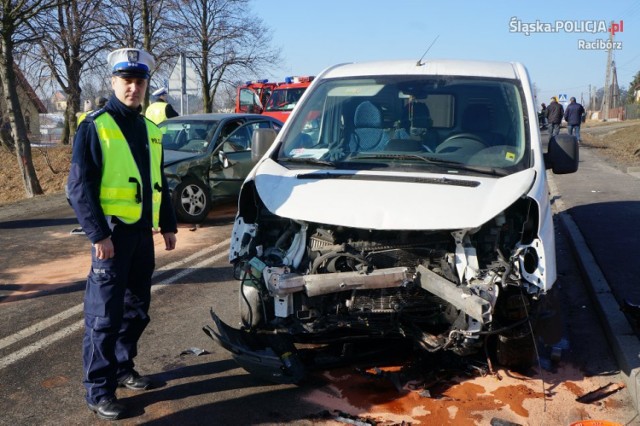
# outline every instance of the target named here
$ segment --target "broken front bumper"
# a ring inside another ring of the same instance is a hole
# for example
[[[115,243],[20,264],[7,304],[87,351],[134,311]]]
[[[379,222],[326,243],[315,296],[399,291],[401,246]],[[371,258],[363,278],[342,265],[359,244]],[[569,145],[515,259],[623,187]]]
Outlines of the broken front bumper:
[[[306,370],[294,346],[283,335],[256,333],[235,329],[222,321],[212,310],[211,315],[218,331],[207,325],[202,330],[221,346],[231,352],[233,358],[243,369],[256,376],[271,382],[286,384],[299,383],[306,375]]]

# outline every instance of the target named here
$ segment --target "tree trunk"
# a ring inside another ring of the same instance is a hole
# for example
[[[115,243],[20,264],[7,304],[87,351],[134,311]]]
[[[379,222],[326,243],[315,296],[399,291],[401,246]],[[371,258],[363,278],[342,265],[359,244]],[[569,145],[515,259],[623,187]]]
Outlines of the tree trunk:
[[[75,135],[75,130],[77,127],[77,119],[76,112],[82,111],[80,107],[81,90],[78,84],[74,85],[70,83],[66,92],[67,98],[67,104],[65,112],[65,120],[61,138],[61,142],[68,145]],[[79,82],[79,76],[77,76],[78,80]]]
[[[11,133],[10,123],[7,122],[6,126],[3,120],[0,129],[0,146],[1,146],[8,151],[13,154],[15,154],[15,142]]]
[[[25,191],[27,198],[31,198],[36,195],[42,195],[43,191],[38,180],[32,160],[30,141],[28,139],[26,127],[18,96],[17,87],[17,81],[14,70],[13,45],[11,38],[3,34],[2,43],[2,54],[0,54],[0,71],[2,79],[3,91],[8,114],[15,143],[16,153],[19,169],[23,179]]]

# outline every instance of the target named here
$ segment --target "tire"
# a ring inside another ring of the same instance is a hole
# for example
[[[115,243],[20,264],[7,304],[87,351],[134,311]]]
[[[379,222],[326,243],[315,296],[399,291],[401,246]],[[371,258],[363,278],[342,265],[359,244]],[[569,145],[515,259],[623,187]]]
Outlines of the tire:
[[[189,223],[198,223],[203,221],[206,217],[211,207],[211,202],[209,192],[209,188],[200,181],[192,178],[187,178],[178,185],[173,193],[173,202],[177,217],[179,221]]]

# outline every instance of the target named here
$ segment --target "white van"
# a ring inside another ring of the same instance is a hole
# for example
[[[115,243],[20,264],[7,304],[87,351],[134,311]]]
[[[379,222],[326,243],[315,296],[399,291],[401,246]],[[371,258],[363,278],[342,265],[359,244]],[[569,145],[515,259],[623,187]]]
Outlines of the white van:
[[[218,331],[206,326],[207,333],[234,354],[234,358],[249,371],[275,381],[296,382],[304,378],[306,357],[300,355],[300,344],[344,345],[369,340],[408,342],[427,352],[450,351],[463,357],[482,351],[485,346],[494,347],[498,362],[505,365],[527,364],[533,357],[530,325],[540,301],[556,281],[554,231],[545,168],[559,174],[577,171],[578,151],[576,139],[566,134],[550,139],[548,153],[544,153],[529,76],[524,66],[518,63],[431,60],[426,62],[404,61],[343,64],[325,70],[312,84],[276,138],[264,130],[254,142],[254,153],[263,156],[242,186],[229,254],[240,283],[241,330],[226,325],[212,312]]]

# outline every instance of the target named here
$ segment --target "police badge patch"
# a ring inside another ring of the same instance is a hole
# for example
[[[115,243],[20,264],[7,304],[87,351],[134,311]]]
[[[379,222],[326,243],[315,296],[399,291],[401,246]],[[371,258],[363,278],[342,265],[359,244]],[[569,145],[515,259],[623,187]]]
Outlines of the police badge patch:
[[[137,50],[128,50],[127,53],[128,62],[132,63],[137,63],[139,60],[139,51]]]

